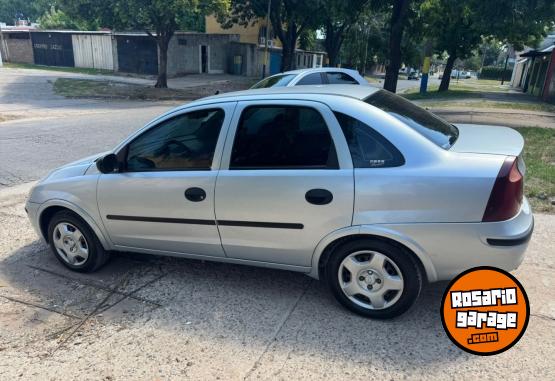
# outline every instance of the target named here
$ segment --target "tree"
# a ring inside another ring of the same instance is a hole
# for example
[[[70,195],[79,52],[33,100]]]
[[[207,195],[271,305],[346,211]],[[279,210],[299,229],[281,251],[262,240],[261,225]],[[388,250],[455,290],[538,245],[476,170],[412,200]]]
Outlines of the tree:
[[[325,0],[271,0],[270,19],[273,31],[280,41],[282,45],[282,54],[281,71],[285,71],[293,69],[295,65],[294,55],[299,37],[307,30],[314,30],[319,24],[323,4]],[[235,24],[244,26],[252,25],[266,16],[267,12],[268,0],[237,0],[232,2],[232,4],[230,12],[216,14],[220,23],[225,27],[229,27]]]
[[[38,22],[41,29],[49,29],[84,30],[96,29],[96,26],[91,24],[68,16],[61,10],[57,10],[53,5],[51,9],[38,18]]]
[[[404,30],[408,22],[408,18],[410,14],[410,10],[411,0],[394,0],[391,15],[389,26],[389,41],[388,48],[389,56],[384,83],[384,89],[392,92],[396,91],[398,77],[398,73],[402,63],[402,54],[401,45],[402,43]]]
[[[0,0],[0,21],[10,25],[18,18],[26,20],[35,21],[42,15],[50,9],[52,5],[55,5],[55,0],[37,0],[33,1],[25,0]]]
[[[170,40],[178,29],[192,20],[198,20],[199,13],[223,12],[221,11],[229,6],[229,0],[170,0],[120,0],[115,2],[110,0],[62,0],[64,5],[63,10],[69,14],[84,20],[98,19],[100,25],[120,30],[131,29],[144,30],[149,36],[156,40],[159,52],[159,65],[158,76],[155,87],[162,88],[167,88],[167,53]]]
[[[369,7],[367,7],[353,26],[346,32],[340,54],[341,60],[341,64],[349,66],[361,71],[371,67],[377,63],[384,62],[387,56],[387,50],[388,34],[386,27],[388,16],[383,12],[378,12]]]
[[[327,0],[326,5],[322,10],[322,26],[325,34],[324,47],[327,53],[330,67],[336,67],[339,63],[339,54],[345,37],[363,14],[371,0]]]
[[[449,86],[451,73],[456,60],[469,57],[484,39],[497,39],[500,43],[510,44],[518,48],[522,48],[524,44],[532,43],[546,33],[547,28],[552,27],[555,19],[555,3],[551,0],[500,0],[493,2],[478,0],[424,0],[421,10],[426,24],[425,28],[429,37],[434,40],[436,52],[441,53],[446,51],[448,55],[447,61],[439,91],[446,91]]]

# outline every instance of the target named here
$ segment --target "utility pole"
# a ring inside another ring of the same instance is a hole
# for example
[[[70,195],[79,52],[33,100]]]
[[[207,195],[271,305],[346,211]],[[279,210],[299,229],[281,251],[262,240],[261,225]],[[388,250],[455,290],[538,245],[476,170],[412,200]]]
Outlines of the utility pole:
[[[271,4],[271,0],[268,0],[268,4],[266,18],[265,42],[264,62],[263,67],[262,78],[266,78],[266,70],[268,66],[269,47],[270,27],[270,20]],[[269,67],[268,70],[269,72]]]
[[[3,36],[1,26],[0,24],[0,67],[4,66],[3,65],[2,56],[2,48],[4,44],[3,41]]]

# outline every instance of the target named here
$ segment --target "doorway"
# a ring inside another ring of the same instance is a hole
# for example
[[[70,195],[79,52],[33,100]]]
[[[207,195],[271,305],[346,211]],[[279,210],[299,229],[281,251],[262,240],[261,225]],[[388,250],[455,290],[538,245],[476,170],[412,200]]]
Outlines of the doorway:
[[[200,48],[200,72],[203,73],[208,73],[209,71],[209,47],[205,45],[201,45]]]

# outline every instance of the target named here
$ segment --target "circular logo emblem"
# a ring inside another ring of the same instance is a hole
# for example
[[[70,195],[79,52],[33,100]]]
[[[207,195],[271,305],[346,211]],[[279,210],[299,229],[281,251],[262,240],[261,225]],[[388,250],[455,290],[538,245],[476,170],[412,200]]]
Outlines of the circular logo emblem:
[[[512,347],[523,335],[528,324],[530,311],[528,298],[520,282],[513,276],[507,272],[493,267],[478,267],[463,272],[451,282],[444,293],[441,308],[442,324],[449,338],[460,348],[470,353],[484,356],[498,354]]]

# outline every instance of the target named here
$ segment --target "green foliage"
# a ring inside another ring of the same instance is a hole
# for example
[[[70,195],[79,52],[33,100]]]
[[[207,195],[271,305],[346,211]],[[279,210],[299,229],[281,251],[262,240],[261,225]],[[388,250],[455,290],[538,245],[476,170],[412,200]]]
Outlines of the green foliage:
[[[57,10],[53,7],[41,16],[38,20],[41,29],[47,29],[54,30],[52,29],[73,30],[94,30],[98,27],[92,22],[88,22],[76,19],[71,17],[67,15],[61,10]]]
[[[54,0],[37,0],[33,1],[27,0],[0,0],[0,22],[3,22],[9,25],[13,25],[17,15],[19,15],[21,19],[28,20],[35,22],[39,17],[50,9],[52,5],[55,5],[56,1]]]
[[[505,69],[504,71],[504,67],[488,66],[486,66],[482,68],[482,69],[479,76],[480,79],[492,79],[499,80],[503,77],[506,80],[510,79],[512,74],[512,69]]]

